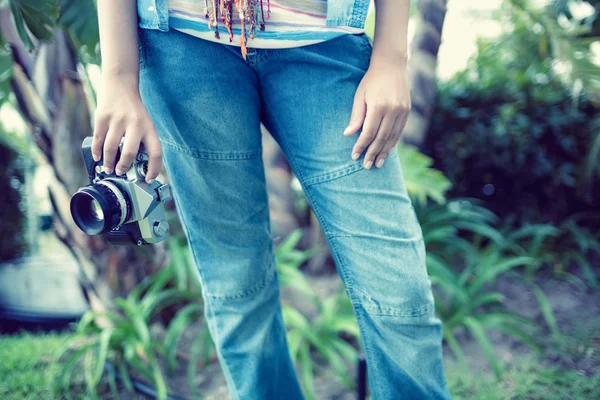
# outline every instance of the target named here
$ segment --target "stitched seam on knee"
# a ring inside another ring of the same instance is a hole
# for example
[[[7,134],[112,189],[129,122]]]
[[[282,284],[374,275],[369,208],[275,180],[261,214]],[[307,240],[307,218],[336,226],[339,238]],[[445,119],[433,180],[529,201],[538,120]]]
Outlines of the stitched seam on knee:
[[[235,160],[256,158],[261,156],[261,149],[245,151],[230,152],[208,151],[187,148],[161,139],[160,141],[163,146],[172,148],[177,151],[199,159],[216,160]]]
[[[398,317],[417,318],[427,315],[434,309],[434,305],[431,301],[418,307],[402,310],[396,307],[381,306],[372,306],[365,304],[359,300],[357,300],[364,309],[373,315],[390,316]],[[360,297],[367,300],[372,301],[372,298],[360,290],[356,290]]]
[[[310,178],[305,181],[305,185],[310,186],[321,183],[333,180],[350,174],[358,171],[365,168],[360,160],[348,166],[342,167],[332,171],[316,176]]]
[[[252,295],[258,292],[270,284],[275,274],[275,266],[272,262],[269,267],[269,270],[265,278],[257,284],[249,289],[233,294],[216,294],[206,293],[206,296],[209,296],[211,299],[219,301],[227,300],[231,300],[244,298]]]

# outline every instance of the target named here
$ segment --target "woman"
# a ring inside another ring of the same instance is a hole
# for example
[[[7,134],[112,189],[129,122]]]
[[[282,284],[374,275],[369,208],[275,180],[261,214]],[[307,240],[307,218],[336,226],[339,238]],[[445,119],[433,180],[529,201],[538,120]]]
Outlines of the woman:
[[[406,64],[409,0],[376,0],[376,32],[373,46],[363,31],[369,0],[99,0],[98,5],[103,66],[101,90],[95,120],[93,153],[96,160],[103,156],[107,173],[126,171],[142,142],[151,157],[146,181],[156,179],[163,159],[172,185],[175,201],[202,283],[206,316],[231,396],[235,399],[302,399],[301,391],[290,359],[280,307],[264,171],[261,156],[261,121],[281,146],[319,220],[358,319],[373,399],[449,399],[443,372],[440,321],[435,315],[431,284],[425,268],[425,251],[421,229],[403,183],[396,147],[410,108]],[[116,147],[125,135],[123,155],[115,166]]]

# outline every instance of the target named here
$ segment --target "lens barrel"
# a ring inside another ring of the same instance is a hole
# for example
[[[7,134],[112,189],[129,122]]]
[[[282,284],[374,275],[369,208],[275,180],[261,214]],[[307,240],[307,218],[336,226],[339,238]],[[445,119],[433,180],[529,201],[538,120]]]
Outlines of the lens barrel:
[[[94,184],[86,186],[80,189],[72,196],[70,204],[70,209],[73,219],[79,228],[88,235],[96,235],[105,233],[121,225],[128,220],[130,215],[130,202],[127,195],[120,190],[115,184],[105,181],[100,181]]]

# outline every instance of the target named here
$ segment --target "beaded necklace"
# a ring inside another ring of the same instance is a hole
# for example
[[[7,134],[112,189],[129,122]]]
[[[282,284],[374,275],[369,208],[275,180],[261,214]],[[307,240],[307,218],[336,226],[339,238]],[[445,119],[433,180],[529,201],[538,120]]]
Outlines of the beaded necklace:
[[[259,25],[260,32],[265,30],[265,16],[263,4],[263,0],[204,0],[204,10],[205,16],[209,21],[209,29],[215,28],[215,38],[220,39],[219,28],[219,20],[224,23],[229,33],[229,41],[232,42],[234,36],[232,26],[233,6],[234,2],[239,15],[242,33],[240,39],[241,52],[244,58],[246,58],[247,50],[247,38],[254,39],[256,32],[256,26]],[[270,0],[267,0],[267,19],[269,19],[271,14],[270,5]]]

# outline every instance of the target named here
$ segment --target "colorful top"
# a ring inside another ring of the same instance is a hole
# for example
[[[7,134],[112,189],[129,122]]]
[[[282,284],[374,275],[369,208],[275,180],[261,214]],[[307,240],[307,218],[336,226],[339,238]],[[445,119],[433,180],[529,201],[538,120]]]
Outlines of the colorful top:
[[[372,0],[327,0],[326,26],[337,27],[344,26],[362,29],[364,28],[370,4]],[[167,0],[137,0],[137,9],[139,21],[138,26],[144,29],[151,29],[165,31],[169,31],[169,18]],[[235,1],[231,0],[225,0],[225,5],[232,1],[235,6]],[[265,2],[269,0],[263,0],[263,7]]]
[[[354,34],[363,33],[364,29],[345,26],[330,26],[326,25],[327,13],[327,0],[167,0],[169,19],[169,27],[204,39],[222,43],[241,46],[245,56],[246,46],[256,48],[285,48],[302,46],[317,43],[335,38],[345,34]]]

